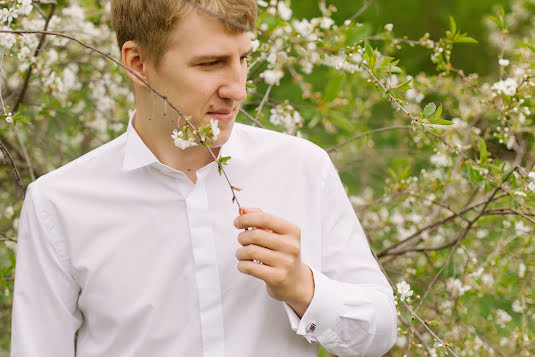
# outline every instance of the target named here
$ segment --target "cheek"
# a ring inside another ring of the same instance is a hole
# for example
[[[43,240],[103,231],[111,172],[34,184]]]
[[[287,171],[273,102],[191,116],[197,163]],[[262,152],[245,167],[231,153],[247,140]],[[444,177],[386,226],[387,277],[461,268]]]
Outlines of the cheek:
[[[218,87],[218,79],[212,75],[200,74],[187,81],[183,83],[179,84],[182,93],[193,101],[200,102],[205,102],[210,101],[213,96],[216,95]]]

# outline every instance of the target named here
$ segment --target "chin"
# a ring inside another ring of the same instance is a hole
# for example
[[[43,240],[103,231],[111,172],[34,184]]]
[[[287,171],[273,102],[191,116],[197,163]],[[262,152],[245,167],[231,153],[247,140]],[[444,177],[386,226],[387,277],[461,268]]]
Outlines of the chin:
[[[216,141],[210,146],[214,148],[215,148],[223,146],[229,139],[231,135],[233,127],[234,122],[233,122],[221,127],[220,126],[220,130],[221,130]]]

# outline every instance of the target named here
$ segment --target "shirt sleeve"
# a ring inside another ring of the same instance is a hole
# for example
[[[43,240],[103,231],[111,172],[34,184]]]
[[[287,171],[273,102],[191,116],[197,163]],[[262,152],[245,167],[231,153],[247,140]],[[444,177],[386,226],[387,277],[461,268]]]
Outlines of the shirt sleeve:
[[[48,211],[43,208],[35,182],[28,187],[20,218],[18,241],[12,318],[11,357],[71,357],[75,355],[74,336],[82,321],[81,312],[76,308],[79,289],[70,272],[70,265],[63,241],[59,237],[53,218]]]
[[[301,320],[288,305],[284,303],[293,330],[298,334],[303,336],[310,342],[320,343],[327,351],[338,356],[381,356],[390,350],[395,341],[397,333],[397,317],[392,290],[371,252],[368,242],[331,160],[327,157],[321,197],[322,227],[322,257],[321,268],[310,267],[313,273],[315,287],[313,299]]]

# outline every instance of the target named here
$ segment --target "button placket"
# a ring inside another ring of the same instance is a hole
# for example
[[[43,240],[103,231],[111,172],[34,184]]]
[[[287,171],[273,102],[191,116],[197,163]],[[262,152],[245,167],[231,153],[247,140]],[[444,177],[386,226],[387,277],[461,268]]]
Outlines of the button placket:
[[[190,225],[193,254],[195,266],[195,274],[198,291],[200,311],[203,357],[224,357],[224,327],[219,275],[214,235],[209,220],[208,202],[205,187],[203,180],[199,180],[186,199],[188,219]]]

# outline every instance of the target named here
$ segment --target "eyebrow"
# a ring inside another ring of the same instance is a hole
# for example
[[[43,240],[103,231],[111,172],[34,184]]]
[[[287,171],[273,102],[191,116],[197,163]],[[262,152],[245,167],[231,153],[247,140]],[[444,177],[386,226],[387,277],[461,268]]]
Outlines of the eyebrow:
[[[204,55],[194,56],[191,60],[192,63],[196,63],[201,62],[218,59],[225,59],[231,56],[224,54],[210,54],[208,55]],[[251,46],[251,48],[243,53],[242,53],[241,57],[244,57],[249,55],[253,52],[253,48]]]

